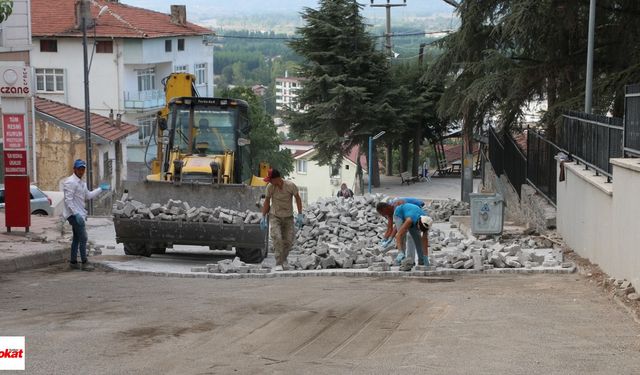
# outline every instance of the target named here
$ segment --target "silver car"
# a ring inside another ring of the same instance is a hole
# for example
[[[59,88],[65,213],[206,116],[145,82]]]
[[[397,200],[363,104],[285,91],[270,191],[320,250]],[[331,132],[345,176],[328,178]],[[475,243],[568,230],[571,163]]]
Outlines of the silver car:
[[[49,216],[53,215],[53,209],[51,205],[52,203],[51,199],[37,187],[31,184],[30,189],[30,202],[31,214],[34,215]],[[4,209],[5,205],[5,195],[4,184],[0,184],[0,209]]]

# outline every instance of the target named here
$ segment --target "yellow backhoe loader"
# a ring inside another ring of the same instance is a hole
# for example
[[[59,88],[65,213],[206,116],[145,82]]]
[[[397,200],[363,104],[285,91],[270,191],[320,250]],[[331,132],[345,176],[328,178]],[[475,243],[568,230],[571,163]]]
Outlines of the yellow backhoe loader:
[[[248,137],[250,129],[247,102],[235,99],[198,97],[194,87],[195,76],[187,73],[173,73],[164,80],[166,105],[157,115],[156,127],[157,147],[156,157],[151,164],[151,173],[144,182],[125,181],[124,188],[130,197],[147,205],[166,202],[170,199],[186,202],[192,207],[204,206],[210,208],[220,207],[240,211],[258,211],[265,183],[262,178],[253,175],[250,166],[250,143]],[[238,256],[245,262],[261,262],[267,254],[267,231],[262,231],[258,224],[224,224],[220,223],[167,221],[114,217],[117,243],[124,243],[125,254],[149,256],[154,253],[164,253],[167,249],[179,244],[207,246],[211,249],[226,249],[234,247]],[[261,165],[259,175],[265,177],[268,170],[268,165]]]

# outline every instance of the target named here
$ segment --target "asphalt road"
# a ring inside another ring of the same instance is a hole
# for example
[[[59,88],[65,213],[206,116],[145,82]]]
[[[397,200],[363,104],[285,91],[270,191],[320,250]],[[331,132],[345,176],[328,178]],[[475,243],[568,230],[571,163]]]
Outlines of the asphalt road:
[[[453,282],[429,282],[425,279],[311,278],[221,280],[167,278],[95,272],[69,271],[59,266],[43,270],[0,275],[0,335],[25,335],[27,342],[27,374],[302,374],[307,373],[406,374],[640,374],[640,328],[629,316],[578,275],[510,275],[455,278]]]

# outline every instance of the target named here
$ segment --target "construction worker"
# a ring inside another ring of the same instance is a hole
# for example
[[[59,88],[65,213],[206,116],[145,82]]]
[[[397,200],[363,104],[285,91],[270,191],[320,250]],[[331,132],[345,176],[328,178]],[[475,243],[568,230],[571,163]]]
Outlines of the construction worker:
[[[267,227],[267,216],[271,230],[271,238],[273,243],[276,260],[276,266],[273,271],[281,271],[289,268],[287,257],[293,245],[294,226],[292,198],[295,198],[298,213],[295,219],[295,225],[299,227],[303,226],[304,218],[302,211],[302,201],[298,191],[298,187],[292,182],[283,179],[280,172],[273,168],[264,180],[269,183],[266,188],[265,202],[262,211],[263,217],[260,224],[264,231]]]
[[[387,227],[387,231],[385,232],[383,240],[381,240],[380,245],[384,248],[389,245],[396,235],[397,231],[402,224],[398,217],[394,217],[394,212],[395,208],[403,204],[407,203],[415,205],[419,207],[423,210],[423,215],[427,214],[424,201],[416,198],[406,197],[404,198],[397,198],[393,199],[388,203],[381,202],[376,208],[379,214],[380,214],[388,219]],[[406,256],[413,258],[415,257],[415,250],[412,241],[407,240],[407,252]],[[396,259],[396,263],[400,263],[405,257],[405,252],[400,252]]]
[[[407,232],[411,237],[419,265],[429,266],[429,261],[427,256],[423,254],[423,247],[428,248],[428,231],[430,223],[427,219],[422,222],[422,217],[425,216],[421,208],[416,205],[408,203],[404,203],[396,207],[394,211],[394,217],[398,218],[401,223],[397,229],[396,240],[396,246],[401,252],[404,250],[405,242],[411,243],[411,240],[405,241]],[[405,260],[401,261],[401,270],[406,271],[411,270],[414,264],[414,260],[412,256],[408,256]]]

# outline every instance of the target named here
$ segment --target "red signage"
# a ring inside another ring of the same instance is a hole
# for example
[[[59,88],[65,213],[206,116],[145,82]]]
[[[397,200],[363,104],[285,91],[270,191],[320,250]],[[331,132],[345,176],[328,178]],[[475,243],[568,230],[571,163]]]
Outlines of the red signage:
[[[28,175],[27,158],[27,154],[26,150],[4,150],[4,156],[5,176],[24,176]]]
[[[25,133],[24,114],[3,114],[3,129],[4,149],[26,149],[25,140]]]

